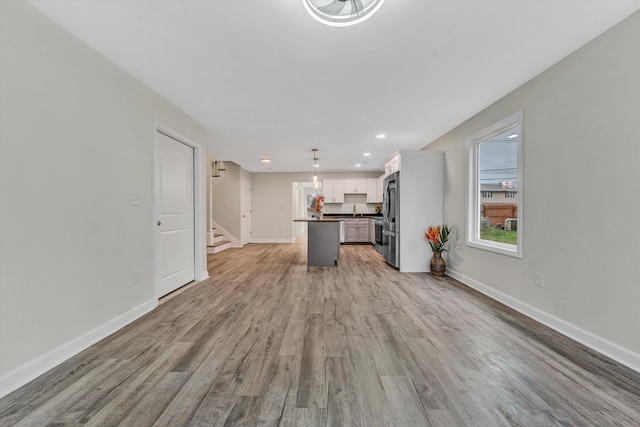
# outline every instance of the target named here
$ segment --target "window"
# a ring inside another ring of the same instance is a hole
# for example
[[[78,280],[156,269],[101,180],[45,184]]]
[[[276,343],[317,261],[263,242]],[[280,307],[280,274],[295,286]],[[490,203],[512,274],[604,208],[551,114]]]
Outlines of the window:
[[[523,113],[518,112],[471,136],[468,140],[469,179],[468,187],[467,232],[466,244],[470,246],[520,258],[522,257],[522,232],[523,228],[522,213],[523,187]],[[504,193],[504,197],[495,198],[491,203],[484,203],[482,200],[492,196],[492,191],[486,191],[489,189]],[[517,226],[505,231],[506,219],[517,219]]]

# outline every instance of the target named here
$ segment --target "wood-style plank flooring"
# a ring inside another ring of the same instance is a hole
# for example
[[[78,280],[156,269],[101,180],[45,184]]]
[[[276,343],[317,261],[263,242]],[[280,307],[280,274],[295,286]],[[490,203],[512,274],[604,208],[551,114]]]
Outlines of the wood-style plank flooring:
[[[435,278],[427,274],[404,274],[386,265],[371,246],[343,246],[338,267],[306,267],[306,241],[300,239],[294,244],[254,244],[208,256],[211,278],[182,292],[149,314],[0,400],[0,426],[15,426],[513,426],[640,426],[640,375],[471,290],[449,278]]]

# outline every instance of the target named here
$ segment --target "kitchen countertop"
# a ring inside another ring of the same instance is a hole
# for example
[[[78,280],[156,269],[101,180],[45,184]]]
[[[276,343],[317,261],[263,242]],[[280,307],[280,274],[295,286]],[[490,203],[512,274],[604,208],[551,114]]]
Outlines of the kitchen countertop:
[[[353,214],[324,214],[324,217],[345,219],[350,218],[381,218],[384,216],[381,214],[373,214],[365,213],[361,214],[359,213],[354,216]]]
[[[341,219],[336,217],[332,217],[330,218],[324,218],[320,219],[312,218],[300,218],[294,219],[294,222],[337,222],[341,220]]]

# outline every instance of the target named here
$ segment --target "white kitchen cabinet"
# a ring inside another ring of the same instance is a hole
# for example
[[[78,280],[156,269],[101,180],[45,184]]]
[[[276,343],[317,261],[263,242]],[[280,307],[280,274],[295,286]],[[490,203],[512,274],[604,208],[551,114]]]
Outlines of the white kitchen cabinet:
[[[385,176],[400,170],[400,156],[397,152],[385,163]]]
[[[370,179],[368,178],[366,179],[360,179],[356,180],[356,189],[358,193],[362,193],[366,194],[368,192],[369,184]]]
[[[325,198],[324,203],[344,203],[344,181],[341,179],[324,179],[323,182],[323,195]]]
[[[366,194],[366,203],[383,203],[383,198],[382,177],[379,178],[337,179],[327,179],[323,180],[323,194],[325,197],[325,203],[344,203],[344,194]]]
[[[349,194],[354,193],[356,192],[354,191],[356,186],[355,179],[343,179],[344,184],[345,188],[345,192]]]
[[[361,178],[359,179],[344,179],[344,193],[349,194],[367,194],[368,190],[368,179]]]
[[[354,219],[346,219],[345,222],[345,243],[352,243],[357,242],[357,233],[356,220]]]
[[[368,179],[367,186],[367,203],[382,203],[383,201],[382,197],[381,180],[376,178],[371,178],[373,179]]]

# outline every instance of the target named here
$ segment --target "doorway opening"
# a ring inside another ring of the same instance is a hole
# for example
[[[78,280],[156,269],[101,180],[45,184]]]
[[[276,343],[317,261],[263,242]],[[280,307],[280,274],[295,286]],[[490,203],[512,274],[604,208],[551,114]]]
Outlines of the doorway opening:
[[[318,196],[322,195],[322,182],[318,183],[318,188],[314,188],[314,184],[311,182],[293,182],[293,218],[314,218],[316,214],[313,208],[315,205],[315,201]],[[297,222],[294,225],[294,236],[297,238],[305,232],[306,228],[305,223]]]

